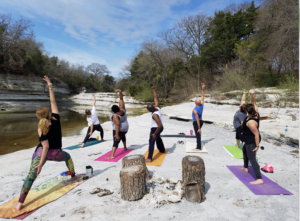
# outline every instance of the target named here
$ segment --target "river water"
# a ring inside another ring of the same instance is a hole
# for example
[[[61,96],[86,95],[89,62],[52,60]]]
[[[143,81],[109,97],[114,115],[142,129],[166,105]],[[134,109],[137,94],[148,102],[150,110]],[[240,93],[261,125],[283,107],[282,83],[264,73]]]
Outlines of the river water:
[[[0,114],[0,155],[11,153],[17,151],[34,147],[39,144],[37,130],[39,120],[36,116],[34,111],[31,113],[13,113],[9,114],[3,113]],[[88,126],[85,115],[75,112],[65,109],[67,110],[60,110],[62,133],[62,137],[70,136],[78,134],[83,128]],[[100,123],[104,123],[110,119],[107,117],[102,117],[98,116]]]

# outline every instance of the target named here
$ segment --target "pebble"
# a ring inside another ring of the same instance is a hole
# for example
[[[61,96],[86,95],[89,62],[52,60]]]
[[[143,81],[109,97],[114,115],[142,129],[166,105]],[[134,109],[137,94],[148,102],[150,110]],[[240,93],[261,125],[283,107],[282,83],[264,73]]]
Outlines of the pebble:
[[[65,214],[63,214],[59,217],[65,217]]]

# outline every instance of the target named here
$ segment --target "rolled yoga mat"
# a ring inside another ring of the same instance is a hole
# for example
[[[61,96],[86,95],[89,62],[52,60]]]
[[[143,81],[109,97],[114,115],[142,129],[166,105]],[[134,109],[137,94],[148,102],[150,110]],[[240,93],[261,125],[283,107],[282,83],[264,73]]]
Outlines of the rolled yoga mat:
[[[62,149],[71,150],[79,148],[83,148],[94,145],[102,142],[100,140],[96,140],[94,141],[89,141],[86,143],[85,143],[84,147],[79,147],[80,144],[75,145],[64,148]]]
[[[158,149],[154,149],[152,160],[152,162],[146,162],[146,165],[151,166],[161,166],[165,157],[167,154],[168,150],[165,150],[165,153],[160,153]],[[149,158],[148,157],[148,150],[144,155],[145,159]]]
[[[193,136],[189,135],[161,135],[161,137],[171,137],[186,138],[196,138],[196,136],[191,135]]]
[[[124,148],[117,148],[116,152],[115,153],[115,158],[113,159],[104,159],[109,156],[110,156],[112,151],[110,151],[107,153],[94,160],[95,161],[113,162],[117,162],[118,161],[128,154],[135,149],[127,149],[125,152]]]
[[[268,178],[262,174],[262,178],[265,184],[253,185],[249,183],[257,179],[256,178],[252,165],[248,167],[248,173],[242,170],[243,166],[227,166],[228,169],[245,185],[256,195],[282,195],[280,194],[287,195],[293,195],[292,193],[278,185],[278,184]]]
[[[196,149],[197,145],[197,143],[187,142],[186,143],[186,153],[208,153],[208,152],[205,147],[203,141],[201,144],[202,150],[200,151],[193,150]]]
[[[77,186],[86,181],[87,180],[82,180],[83,174],[80,175],[76,175],[79,177],[76,180],[72,181],[70,176],[58,176],[53,178],[30,190],[21,210],[19,212],[13,208],[13,205],[17,203],[19,199],[19,197],[16,198],[0,206],[0,218],[9,218],[24,219],[34,211],[46,204],[47,204],[59,198]]]

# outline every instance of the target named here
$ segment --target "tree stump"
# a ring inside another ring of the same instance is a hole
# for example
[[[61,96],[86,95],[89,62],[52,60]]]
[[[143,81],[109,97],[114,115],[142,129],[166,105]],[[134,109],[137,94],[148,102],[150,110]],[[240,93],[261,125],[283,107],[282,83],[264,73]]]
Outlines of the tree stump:
[[[121,192],[121,197],[123,200],[132,201],[137,200],[141,198],[147,193],[146,180],[146,169],[144,166],[140,165],[135,165],[123,168],[120,172]]]
[[[130,166],[137,165],[141,165],[145,167],[146,173],[146,179],[149,180],[150,178],[149,172],[146,166],[145,161],[145,157],[143,155],[137,154],[136,155],[132,155],[124,157],[122,160],[122,168],[124,168]]]
[[[187,200],[191,202],[197,202],[199,203],[204,201],[205,199],[205,167],[203,159],[201,157],[188,155],[189,156],[185,156],[182,160],[182,177],[184,194]]]

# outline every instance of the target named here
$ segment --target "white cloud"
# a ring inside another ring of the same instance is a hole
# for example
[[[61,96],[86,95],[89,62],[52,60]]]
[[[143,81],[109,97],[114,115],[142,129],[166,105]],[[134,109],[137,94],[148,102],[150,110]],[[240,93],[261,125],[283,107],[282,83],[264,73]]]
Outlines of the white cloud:
[[[69,34],[74,38],[87,43],[94,47],[101,42],[117,41],[125,45],[129,42],[139,43],[141,39],[150,35],[155,35],[159,28],[158,24],[172,14],[171,7],[180,4],[186,3],[190,0],[169,0],[163,1],[159,0],[145,1],[131,1],[125,0],[103,1],[94,0],[86,1],[77,0],[77,1],[54,0],[50,1],[29,0],[25,1],[12,0],[8,1],[4,1],[4,5],[10,5],[25,14],[34,14],[39,16],[44,19],[52,19],[64,26],[64,31]]]

